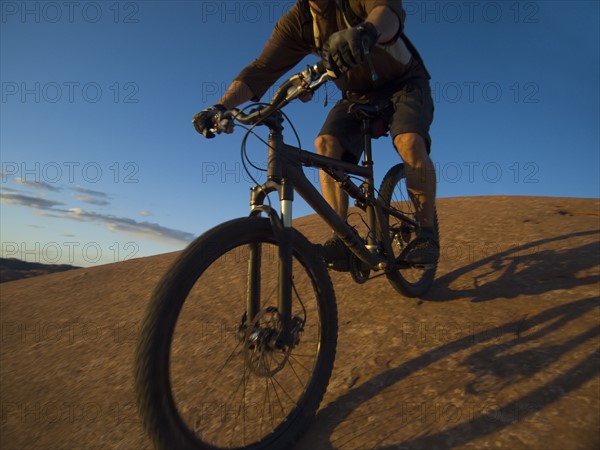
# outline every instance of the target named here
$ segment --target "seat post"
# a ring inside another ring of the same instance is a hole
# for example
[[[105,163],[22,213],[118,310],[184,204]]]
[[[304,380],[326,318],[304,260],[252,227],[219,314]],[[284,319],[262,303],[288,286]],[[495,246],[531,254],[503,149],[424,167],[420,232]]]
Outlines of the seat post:
[[[363,165],[368,167],[373,165],[372,154],[372,142],[371,121],[369,117],[365,117],[362,119],[361,130],[364,139],[363,143],[364,147],[364,156]]]
[[[363,165],[372,169],[373,165],[372,152],[372,138],[371,121],[370,117],[364,117],[362,120],[361,129],[364,139],[364,154]],[[367,209],[367,218],[370,231],[367,237],[367,248],[373,253],[377,252],[376,225],[376,218],[373,206]],[[366,191],[367,197],[372,200],[375,194],[373,175],[365,179]]]

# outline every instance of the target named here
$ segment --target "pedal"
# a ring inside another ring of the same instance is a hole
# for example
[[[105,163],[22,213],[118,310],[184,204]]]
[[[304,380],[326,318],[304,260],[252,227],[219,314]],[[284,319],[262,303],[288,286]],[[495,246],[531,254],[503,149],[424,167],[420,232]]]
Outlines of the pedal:
[[[348,272],[350,271],[349,262],[345,261],[329,261],[331,262],[326,262],[326,265],[328,269],[340,272]]]
[[[428,270],[433,269],[437,266],[434,264],[412,264],[412,267],[416,269],[424,270]]]
[[[356,283],[360,284],[364,284],[369,278],[371,272],[370,268],[365,265],[356,255],[352,254],[350,258],[350,272],[353,279]]]

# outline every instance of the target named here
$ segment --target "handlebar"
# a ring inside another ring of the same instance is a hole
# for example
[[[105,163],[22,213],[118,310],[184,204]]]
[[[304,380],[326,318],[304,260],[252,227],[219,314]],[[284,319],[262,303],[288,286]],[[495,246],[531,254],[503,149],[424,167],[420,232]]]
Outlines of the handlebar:
[[[322,61],[312,66],[309,66],[303,71],[290,77],[276,92],[271,99],[270,103],[255,110],[247,114],[238,109],[234,109],[215,116],[210,132],[221,133],[231,133],[233,130],[233,119],[245,125],[255,125],[294,100],[307,94],[311,94],[328,81],[336,78],[334,73],[326,69]]]

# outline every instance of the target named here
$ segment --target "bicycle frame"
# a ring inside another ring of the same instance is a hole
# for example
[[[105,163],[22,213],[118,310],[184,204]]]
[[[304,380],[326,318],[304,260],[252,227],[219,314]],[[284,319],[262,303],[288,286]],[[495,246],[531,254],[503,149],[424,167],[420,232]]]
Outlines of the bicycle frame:
[[[295,189],[311,207],[336,233],[366,268],[374,270],[385,270],[402,266],[401,262],[393,260],[392,244],[385,215],[391,215],[414,226],[418,226],[414,220],[383,204],[375,195],[371,140],[371,122],[369,118],[362,119],[362,133],[364,137],[364,157],[362,166],[323,156],[284,143],[281,112],[277,111],[260,123],[270,128],[268,144],[268,179],[263,185],[252,188],[251,197],[251,215],[268,214],[273,224],[279,246],[279,275],[278,309],[283,325],[283,340],[288,345],[293,345],[290,335],[291,329],[292,269],[292,242],[291,237],[293,193]],[[308,179],[302,170],[302,166],[315,167],[326,171],[367,214],[367,224],[370,231],[365,242],[347,222],[338,215]],[[260,309],[258,278],[260,259],[260,247],[252,245],[249,254],[247,310],[248,322],[252,321]],[[281,207],[281,217],[264,203],[266,195],[278,190]],[[361,187],[357,186],[348,175],[355,175],[365,179]],[[384,247],[379,249],[379,242]]]
[[[252,188],[250,217],[241,217],[218,225],[197,238],[182,253],[157,285],[145,314],[136,347],[134,367],[135,389],[142,423],[157,448],[209,448],[280,449],[293,445],[315,416],[325,394],[334,367],[339,323],[334,287],[325,263],[325,252],[292,227],[294,189],[337,234],[351,251],[347,264],[329,264],[331,269],[348,270],[356,283],[366,283],[372,270],[382,272],[395,290],[410,297],[420,297],[432,284],[437,264],[408,263],[434,260],[414,258],[414,249],[420,250],[418,222],[419,208],[408,191],[406,166],[398,163],[389,169],[381,184],[381,191],[375,190],[371,143],[371,120],[387,118],[393,106],[383,100],[367,104],[359,103],[350,106],[364,137],[364,160],[355,164],[324,157],[284,143],[282,107],[297,99],[304,100],[333,77],[320,62],[285,81],[269,103],[252,104],[241,110],[216,107],[193,116],[194,128],[208,138],[221,133],[233,133],[236,122],[250,133],[258,125],[269,127],[267,180]],[[315,167],[332,177],[365,213],[363,221],[369,231],[358,231],[337,214],[303,173],[303,166]],[[199,320],[213,319],[235,334],[225,339],[215,334],[213,344],[198,346],[193,337]],[[247,405],[256,405],[265,420],[254,421],[246,415]],[[195,365],[190,365],[187,344],[191,343]],[[208,416],[199,405],[216,405]],[[270,205],[277,191],[281,209]],[[242,142],[242,157],[246,156],[247,133]],[[437,238],[437,214],[434,207],[434,234]],[[276,246],[278,255],[272,260],[271,246]],[[231,279],[224,287],[223,276]]]

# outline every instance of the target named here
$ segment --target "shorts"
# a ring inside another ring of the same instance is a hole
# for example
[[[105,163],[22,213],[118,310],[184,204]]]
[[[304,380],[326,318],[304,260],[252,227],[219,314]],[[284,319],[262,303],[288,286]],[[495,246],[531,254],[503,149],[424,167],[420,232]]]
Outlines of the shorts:
[[[361,102],[379,102],[389,98],[390,104],[383,116],[387,122],[392,138],[403,133],[417,133],[425,140],[428,152],[431,152],[431,138],[429,132],[434,113],[434,106],[428,79],[423,78],[415,78],[405,81],[399,88],[379,90],[364,96],[354,98],[350,95],[337,102],[330,112],[318,136],[330,134],[339,140],[346,151],[342,159],[346,161],[354,163],[358,162],[364,150],[364,141],[361,131],[361,121],[348,112],[348,108],[352,103]]]

